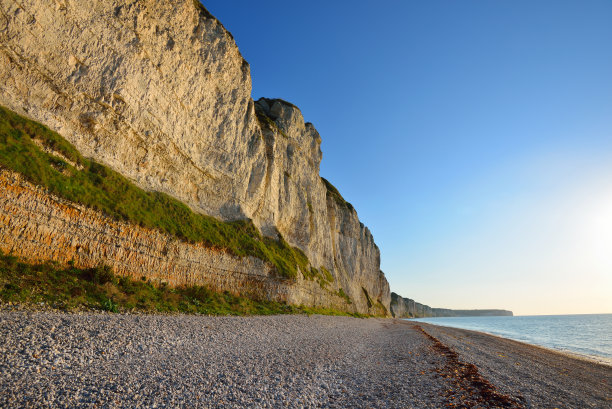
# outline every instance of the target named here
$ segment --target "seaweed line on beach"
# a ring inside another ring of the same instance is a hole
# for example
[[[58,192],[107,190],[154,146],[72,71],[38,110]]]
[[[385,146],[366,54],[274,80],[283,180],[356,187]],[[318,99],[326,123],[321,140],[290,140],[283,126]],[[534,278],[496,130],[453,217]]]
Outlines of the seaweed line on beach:
[[[446,392],[447,406],[459,408],[485,407],[526,409],[525,404],[518,401],[526,401],[521,395],[516,398],[498,392],[496,387],[490,382],[481,376],[476,366],[472,364],[461,361],[456,352],[445,345],[418,325],[413,325],[433,342],[432,349],[445,357],[447,362],[444,368],[437,370],[439,375],[449,380],[456,389],[450,389]]]

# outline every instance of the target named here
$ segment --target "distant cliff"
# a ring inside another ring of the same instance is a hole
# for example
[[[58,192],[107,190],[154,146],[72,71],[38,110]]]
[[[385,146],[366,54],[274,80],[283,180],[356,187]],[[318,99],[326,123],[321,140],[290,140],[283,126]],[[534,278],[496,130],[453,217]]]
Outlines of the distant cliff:
[[[250,69],[228,31],[195,0],[167,1],[94,0],[85,2],[60,0],[0,0],[0,105],[43,124],[65,137],[81,154],[120,173],[146,192],[161,192],[184,203],[196,213],[212,216],[222,221],[251,221],[263,238],[256,238],[257,244],[276,239],[283,250],[285,242],[306,254],[307,265],[298,266],[299,274],[278,284],[278,268],[249,257],[228,256],[222,249],[145,232],[138,226],[122,224],[43,192],[12,173],[1,173],[5,211],[0,231],[7,239],[2,248],[32,258],[49,258],[88,265],[105,261],[126,274],[148,274],[172,283],[199,282],[234,291],[252,291],[273,298],[308,305],[329,306],[362,313],[388,314],[390,305],[389,285],[380,268],[380,253],[368,228],[359,221],[355,210],[330,183],[319,176],[321,138],[312,124],[305,122],[298,107],[279,99],[252,100]],[[248,270],[259,276],[253,284],[244,272]],[[325,287],[312,280],[316,275],[326,278]],[[18,234],[12,229],[18,224],[28,234]],[[223,268],[229,271],[227,280],[218,277]],[[23,201],[26,196],[36,198],[36,202]],[[53,249],[59,236],[63,245]],[[178,264],[189,270],[175,271]],[[19,189],[25,196],[11,195]]]
[[[399,318],[441,317],[459,317],[482,316],[513,316],[512,311],[493,309],[471,310],[455,310],[440,308],[433,308],[427,305],[420,304],[411,299],[404,298],[393,292],[391,294],[391,312],[394,317]]]

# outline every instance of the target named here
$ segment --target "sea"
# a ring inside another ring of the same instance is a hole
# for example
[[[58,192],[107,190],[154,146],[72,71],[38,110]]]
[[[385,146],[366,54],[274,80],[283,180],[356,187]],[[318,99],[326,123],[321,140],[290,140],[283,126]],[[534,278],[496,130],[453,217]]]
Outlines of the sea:
[[[579,315],[551,315],[529,316],[462,317],[447,317],[411,319],[411,321],[423,322],[438,325],[473,330],[503,337],[596,360],[612,366],[612,314],[581,314]]]

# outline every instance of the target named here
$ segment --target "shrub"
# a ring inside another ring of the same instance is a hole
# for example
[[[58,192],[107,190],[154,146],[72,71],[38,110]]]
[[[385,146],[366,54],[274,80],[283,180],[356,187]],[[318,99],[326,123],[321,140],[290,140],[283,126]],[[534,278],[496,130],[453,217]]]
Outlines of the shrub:
[[[118,312],[118,307],[116,303],[114,302],[109,298],[106,299],[106,300],[101,303],[101,308],[106,311],[116,313]]]
[[[115,276],[111,267],[110,266],[101,264],[95,267],[84,270],[83,274],[83,278],[95,284],[105,284],[111,282],[115,282]]]

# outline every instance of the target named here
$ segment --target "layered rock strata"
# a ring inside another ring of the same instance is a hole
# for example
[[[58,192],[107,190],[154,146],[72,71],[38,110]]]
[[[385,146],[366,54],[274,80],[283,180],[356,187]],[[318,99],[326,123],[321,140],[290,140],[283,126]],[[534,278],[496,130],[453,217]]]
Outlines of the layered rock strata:
[[[187,285],[204,285],[214,290],[246,295],[256,298],[316,307],[329,307],[341,310],[351,310],[344,298],[322,287],[317,282],[300,279],[296,282],[279,278],[274,275],[269,265],[254,257],[237,257],[220,250],[183,242],[174,237],[129,223],[113,220],[96,211],[49,194],[43,189],[28,182],[18,173],[0,169],[0,251],[12,254],[30,262],[53,261],[85,268],[103,264],[111,266],[115,273],[139,279],[143,277],[157,283],[165,283],[172,286]]]
[[[390,307],[392,316],[398,318],[410,318],[433,317],[459,317],[482,316],[513,316],[512,311],[496,309],[464,310],[456,310],[440,308],[433,308],[427,305],[422,304],[408,298],[404,298],[393,292],[391,294],[391,303]]]
[[[320,178],[321,140],[313,125],[305,122],[299,109],[281,100],[251,100],[250,66],[242,57],[230,33],[195,0],[94,0],[87,2],[72,0],[0,0],[0,103],[59,132],[85,155],[105,164],[129,178],[142,188],[166,193],[186,203],[194,210],[226,220],[250,218],[265,235],[276,236],[279,232],[289,244],[304,250],[314,268],[325,267],[333,274],[335,289],[343,289],[352,301],[351,309],[366,313],[390,309],[389,285],[380,269],[380,253],[369,230],[361,224],[354,209]],[[251,261],[230,271],[240,271],[251,268]],[[45,231],[44,222],[37,229]]]

